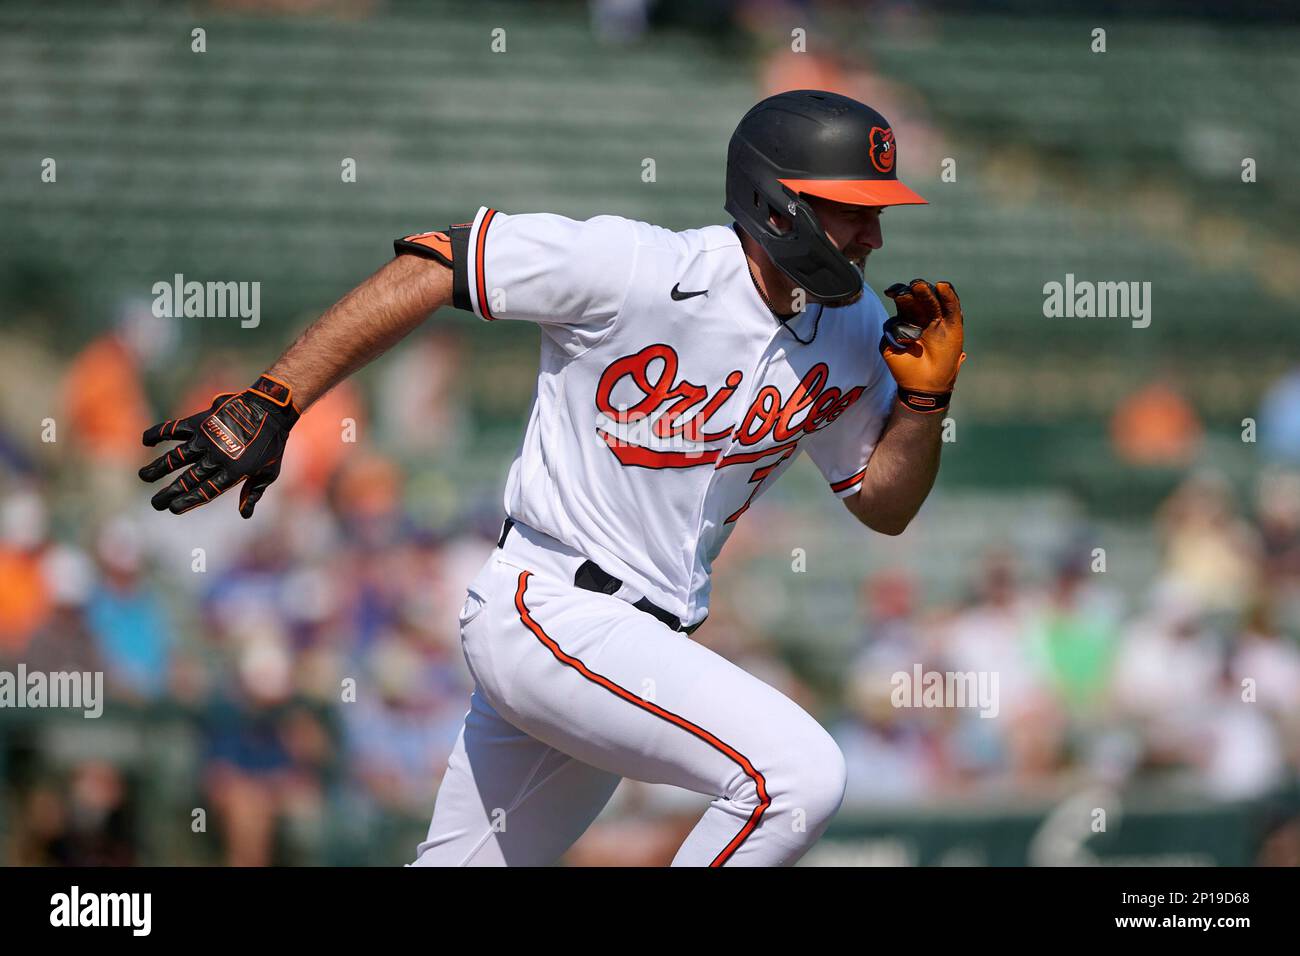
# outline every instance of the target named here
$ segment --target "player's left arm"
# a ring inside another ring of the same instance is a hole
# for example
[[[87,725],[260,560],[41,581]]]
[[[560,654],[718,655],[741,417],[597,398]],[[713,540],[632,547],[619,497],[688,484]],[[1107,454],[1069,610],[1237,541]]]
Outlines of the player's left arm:
[[[916,515],[933,486],[939,468],[943,414],[947,410],[961,364],[965,360],[963,317],[959,298],[949,282],[930,283],[917,279],[906,285],[896,283],[884,292],[896,305],[898,315],[886,322],[880,345],[881,353],[898,387],[898,400],[864,471],[860,490],[842,499],[850,511],[868,528],[887,535],[899,535]]]
[[[869,461],[859,491],[842,499],[855,517],[870,529],[886,535],[900,535],[918,512],[932,488],[937,475],[940,461],[942,415],[913,412],[900,402],[896,406]]]

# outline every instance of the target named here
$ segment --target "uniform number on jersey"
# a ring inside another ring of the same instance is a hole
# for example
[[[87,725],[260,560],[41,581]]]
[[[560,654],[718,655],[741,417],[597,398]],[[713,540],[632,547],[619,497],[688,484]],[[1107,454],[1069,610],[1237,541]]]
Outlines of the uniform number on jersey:
[[[752,491],[742,506],[725,519],[725,523],[732,523],[747,511],[758,492],[763,481],[785,461],[795,454],[798,448],[798,442],[792,442],[784,446],[777,446],[763,451],[764,455],[779,451],[783,452],[778,458],[768,464],[755,469],[748,482],[753,485]]]

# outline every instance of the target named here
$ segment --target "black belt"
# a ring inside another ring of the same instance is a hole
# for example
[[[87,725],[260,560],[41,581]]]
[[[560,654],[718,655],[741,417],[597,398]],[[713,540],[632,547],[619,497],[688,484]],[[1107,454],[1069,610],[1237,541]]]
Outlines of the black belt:
[[[622,587],[623,581],[606,572],[591,560],[586,560],[576,571],[573,585],[583,589],[608,595],[612,595]],[[699,628],[703,621],[687,627],[673,614],[651,602],[648,598],[643,597],[631,605],[637,609],[652,616],[674,631],[689,635]],[[513,518],[506,517],[497,545],[498,549],[503,547],[510,531],[515,523]]]

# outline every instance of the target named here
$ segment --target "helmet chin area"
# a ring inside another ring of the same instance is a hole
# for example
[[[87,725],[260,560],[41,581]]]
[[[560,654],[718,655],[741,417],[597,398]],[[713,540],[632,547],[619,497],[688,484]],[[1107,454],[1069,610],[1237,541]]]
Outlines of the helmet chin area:
[[[849,295],[835,298],[811,298],[810,300],[825,307],[832,308],[838,308],[848,306],[857,302],[862,298],[864,290],[860,287],[857,291]]]
[[[840,262],[856,279],[849,292],[836,296],[813,292],[797,271],[788,268],[785,262],[774,262],[790,281],[796,296],[801,294],[804,302],[830,308],[844,307],[858,302],[863,297],[864,287],[861,265],[840,255]]]
[[[844,257],[858,274],[860,281],[856,290],[846,295],[835,297],[821,297],[809,294],[808,301],[829,308],[838,308],[848,306],[857,302],[862,298],[864,291],[862,283],[865,259],[857,259]]]

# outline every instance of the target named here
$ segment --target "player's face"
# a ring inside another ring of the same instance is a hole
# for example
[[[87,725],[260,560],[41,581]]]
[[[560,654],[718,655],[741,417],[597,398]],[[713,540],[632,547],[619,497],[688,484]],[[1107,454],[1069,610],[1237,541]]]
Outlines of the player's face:
[[[880,219],[883,207],[845,204],[812,196],[804,196],[816,214],[830,241],[849,259],[861,269],[870,253],[884,246]]]
[[[801,193],[818,218],[830,242],[862,272],[865,268],[866,260],[871,252],[884,246],[880,220],[883,207],[846,204]],[[779,231],[784,232],[793,227],[792,220],[773,210],[769,221]],[[831,304],[848,305],[861,296],[860,291],[857,296]],[[795,287],[783,277],[777,277],[776,283],[786,282],[790,290]],[[809,294],[806,301],[818,302],[823,300]],[[783,298],[783,293],[777,292],[775,298]]]

